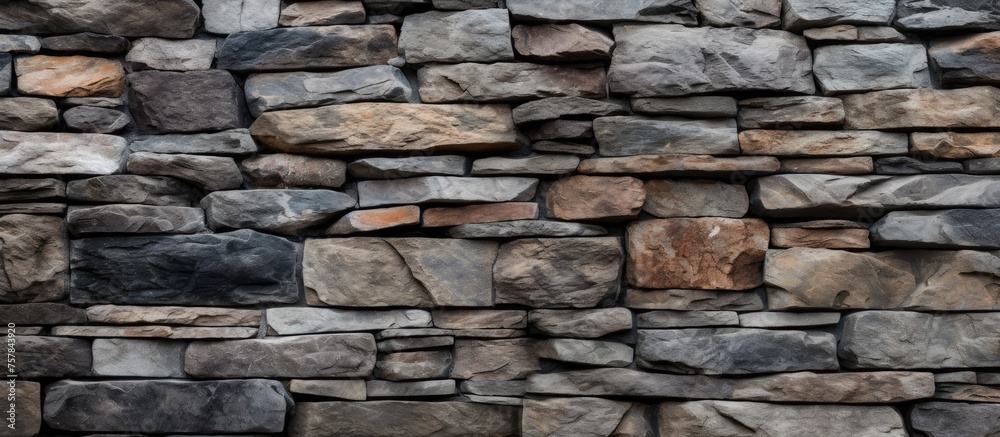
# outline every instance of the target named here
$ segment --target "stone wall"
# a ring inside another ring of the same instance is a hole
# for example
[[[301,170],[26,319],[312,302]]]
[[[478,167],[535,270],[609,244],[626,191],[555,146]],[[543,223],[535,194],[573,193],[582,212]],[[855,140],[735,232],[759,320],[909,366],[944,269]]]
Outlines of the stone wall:
[[[993,0],[406,0],[320,1],[243,0],[0,0],[0,304],[0,324],[10,324],[8,374],[16,375],[15,428],[3,427],[2,436],[168,435],[653,437],[658,436],[996,436],[1000,431],[1000,233],[1000,91],[1000,12]]]

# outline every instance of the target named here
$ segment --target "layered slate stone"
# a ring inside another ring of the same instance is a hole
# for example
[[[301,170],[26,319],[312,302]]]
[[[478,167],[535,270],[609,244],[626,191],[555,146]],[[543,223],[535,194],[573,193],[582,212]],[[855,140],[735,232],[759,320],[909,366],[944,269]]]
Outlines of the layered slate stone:
[[[350,238],[344,239],[307,240],[303,262],[303,277],[310,304],[337,306],[416,306],[420,307],[441,306],[491,306],[493,302],[492,284],[493,280],[492,267],[497,255],[497,243],[463,240],[411,238],[381,239],[377,238]],[[372,259],[379,259],[380,263],[371,263]]]
[[[688,290],[682,289],[646,290],[628,289],[625,296],[625,306],[629,308],[644,309],[676,310],[680,311],[705,310],[759,311],[764,309],[763,300],[755,293],[735,291]]]
[[[231,155],[248,155],[255,152],[259,149],[246,129],[234,129],[215,133],[158,135],[141,137],[134,140],[129,144],[129,149],[134,152],[142,152],[176,154],[208,154]]]
[[[393,158],[364,158],[351,162],[348,166],[348,172],[354,177],[360,179],[394,179],[418,176],[444,175],[449,176],[464,176],[468,160],[465,156],[453,155],[436,155],[434,156],[417,156]]]
[[[911,148],[911,153],[916,156],[932,158],[957,159],[984,158],[1000,156],[1000,134],[991,132],[962,133],[958,132],[915,132],[910,134]]]
[[[538,204],[534,202],[505,202],[464,206],[460,207],[450,207],[428,208],[423,211],[422,226],[427,227],[453,226],[472,223],[478,223],[501,222],[534,219],[538,217]]]
[[[933,41],[927,52],[942,84],[951,86],[960,85],[993,84],[1000,82],[1000,31],[981,34],[976,34]]]
[[[908,31],[943,31],[960,30],[964,31],[977,30],[1000,30],[1000,12],[987,1],[978,0],[958,3],[946,0],[901,0],[898,5],[895,24]]]
[[[992,403],[925,402],[915,405],[910,414],[910,423],[915,430],[939,437],[986,436],[1000,432],[1000,424],[996,420],[1000,412],[1000,404]]]
[[[105,175],[119,172],[124,166],[126,153],[126,140],[120,137],[100,134],[83,134],[34,132],[0,131],[0,173],[15,175],[60,174]]]
[[[785,228],[775,228],[771,230],[771,246],[783,248],[798,247],[807,247],[837,249],[868,249],[871,245],[869,240],[870,234],[867,229],[843,228],[815,229],[789,227]]]
[[[352,211],[344,215],[330,226],[325,232],[328,235],[347,234],[363,232],[368,232],[404,226],[412,226],[419,225],[421,221],[420,208],[414,204],[395,207]]]
[[[541,370],[537,354],[534,352],[539,340],[528,338],[517,338],[513,339],[487,340],[459,340],[455,342],[454,361],[451,377],[460,379],[502,381],[523,379]]]
[[[14,97],[10,98],[0,98],[0,130],[33,131],[54,130],[58,125],[59,113],[54,102],[47,99],[27,97]]]
[[[442,150],[447,151],[481,152],[517,149],[520,145],[512,119],[510,107],[506,105],[423,105],[403,103],[356,103],[348,105],[338,105],[316,108],[263,113],[250,128],[256,139],[273,149],[290,153],[337,154],[364,152],[390,152],[399,153]]]
[[[416,177],[418,178],[362,181],[358,183],[359,203],[360,207],[370,207],[401,204],[493,202],[521,202],[533,200],[538,184],[538,179],[519,177],[504,177],[482,178],[438,176]]]
[[[511,61],[514,57],[511,42],[511,29],[509,15],[506,9],[474,9],[465,11],[453,12],[434,11],[408,15],[404,18],[399,37],[399,52],[409,64],[416,64],[435,62],[450,63]]]
[[[653,115],[669,115],[696,118],[702,117],[707,118],[730,118],[737,115],[737,102],[735,98],[724,96],[692,96],[690,97],[638,97],[630,99],[632,109],[637,113]]]
[[[721,0],[694,0],[695,5],[699,8],[699,17],[704,25],[720,27],[727,27],[734,26],[738,27],[761,28],[777,27],[781,22],[781,16],[782,2],[778,0],[739,0],[735,1]]]
[[[562,24],[518,25],[513,28],[511,33],[515,48],[519,54],[526,57],[543,61],[601,61],[610,59],[611,51],[614,46],[614,41],[609,34],[601,30],[574,23]]]
[[[72,200],[90,202],[142,204],[164,206],[191,206],[196,199],[195,190],[190,186],[174,178],[163,176],[117,175],[110,175],[71,181],[67,185],[67,197]]]
[[[518,105],[513,111],[514,123],[521,124],[565,118],[590,118],[599,116],[622,115],[627,113],[621,104],[577,97],[553,97],[528,102]]]
[[[38,336],[22,336],[17,338],[16,343],[17,375],[22,378],[61,378],[79,376],[90,376],[92,372],[92,353],[90,341],[58,337]]]
[[[810,94],[815,91],[812,73],[812,57],[804,38],[784,31],[764,29],[745,29],[691,28],[675,25],[640,26],[624,25],[614,28],[616,47],[608,75],[611,92],[640,97],[666,97],[709,92],[738,91],[780,91]]]
[[[183,369],[183,359],[185,343],[167,340],[154,340],[113,338],[111,339],[95,339],[93,343],[94,374],[98,376],[137,377],[165,377],[182,378],[186,376]]]
[[[390,25],[370,25],[350,26],[336,25],[319,27],[284,28],[235,33],[230,35],[219,45],[217,53],[217,68],[238,71],[273,71],[329,68],[343,68],[385,64],[396,55],[396,30]]]
[[[134,43],[126,56],[126,60],[134,71],[151,69],[156,70],[172,70],[179,71],[206,70],[210,69],[215,56],[216,46],[216,41],[211,39],[171,40],[156,38],[141,38]]]
[[[540,400],[526,399],[522,410],[521,435],[526,437],[557,436],[601,437],[611,435],[630,407],[632,403],[598,398],[579,397],[577,398],[556,398]]]
[[[551,310],[545,309],[533,310],[529,312],[529,323],[532,331],[545,335],[555,337],[586,338],[597,338],[620,331],[631,330],[633,325],[631,312],[624,308],[603,308],[601,309],[577,310]]]
[[[280,335],[288,335],[333,332],[368,331],[402,328],[423,328],[432,326],[430,313],[423,310],[406,310],[362,311],[319,308],[309,308],[288,307],[266,309],[268,327]]]
[[[85,0],[68,5],[58,0],[35,0],[28,2],[13,2],[0,5],[0,29],[30,33],[59,33],[92,32],[130,37],[155,36],[167,38],[191,38],[197,29],[200,12],[198,5],[193,0],[167,0],[157,3],[157,8],[150,8],[148,2],[141,0],[122,0],[110,5],[104,2],[95,0]]]
[[[835,45],[819,47],[814,52],[814,73],[823,92],[829,94],[899,88],[931,88],[931,80],[925,47],[920,44],[858,44],[854,45]]]
[[[746,130],[739,133],[739,146],[743,154],[781,156],[802,156],[869,155],[901,155],[908,153],[908,136],[904,133],[892,133],[873,131],[831,131],[809,130]]]
[[[927,248],[1000,248],[1000,228],[996,228],[1000,220],[1000,209],[952,209],[944,211],[893,211],[882,218],[871,227],[871,239],[874,245],[900,247]]]
[[[669,217],[700,217],[704,216],[738,218],[743,216],[747,213],[749,206],[749,199],[744,185],[732,184],[710,180],[650,180],[645,183],[646,198],[642,207],[643,211],[662,218]]]
[[[889,25],[895,12],[895,0],[853,0],[841,1],[834,4],[816,0],[788,0],[784,3],[783,12],[783,27],[792,31],[843,24],[866,25]]]
[[[70,232],[77,236],[89,234],[114,233],[165,233],[192,234],[205,229],[205,212],[200,208],[173,206],[158,206],[119,204],[117,205],[104,205],[85,207],[70,207],[67,216],[67,224]]]
[[[521,158],[490,157],[474,160],[472,168],[472,175],[495,175],[512,174],[525,175],[565,174],[574,172],[580,161],[580,157],[568,155],[547,154],[549,155],[531,155]]]
[[[200,204],[205,210],[208,225],[213,229],[253,229],[293,235],[304,229],[330,221],[337,213],[354,208],[357,202],[352,196],[332,190],[285,190],[258,189],[254,190],[220,191],[211,193],[204,197]]]
[[[894,408],[887,406],[878,407],[826,405],[787,405],[747,402],[715,401],[696,401],[692,402],[671,402],[660,404],[658,411],[660,435],[725,435],[748,436],[759,433],[770,435],[822,435],[832,437],[876,436],[881,437],[904,437],[908,435],[900,413]]]
[[[614,237],[595,238],[567,238],[557,239],[535,238],[516,240],[501,246],[493,270],[496,304],[516,304],[540,308],[584,308],[597,306],[602,300],[616,297],[620,288],[620,269],[624,255],[620,242]]]
[[[58,217],[45,217],[29,215],[13,214],[0,216],[0,302],[5,303],[36,302],[55,301],[63,298],[69,274],[68,251],[68,242],[63,219]]]
[[[548,21],[568,21],[606,23],[634,21],[660,23],[672,23],[693,25],[697,24],[697,10],[690,1],[676,0],[656,0],[648,1],[636,0],[618,1],[607,4],[597,4],[584,0],[572,0],[554,7],[553,5],[534,2],[530,0],[512,0],[506,5],[513,16],[520,19]]]
[[[749,129],[793,128],[797,129],[818,127],[837,126],[843,123],[845,116],[842,100],[834,97],[804,96],[795,97],[765,97],[740,100],[737,120],[740,128]]]
[[[161,154],[142,152],[134,152],[129,155],[127,169],[130,173],[141,175],[148,175],[169,176],[189,182],[207,191],[212,191],[234,189],[240,187],[243,182],[243,177],[234,159],[230,157],[206,156],[182,154]]]
[[[426,380],[431,379],[443,379],[449,376],[452,364],[452,353],[447,350],[432,351],[398,352],[380,356],[375,366],[374,377],[379,379],[391,381]]]
[[[205,30],[212,33],[224,34],[269,29],[277,27],[281,4],[280,0],[203,0],[203,14],[205,21]]]
[[[448,230],[448,235],[453,238],[514,238],[537,237],[585,237],[602,236],[608,233],[606,229],[600,226],[576,223],[570,223],[542,220],[515,220],[510,221],[491,223],[476,223],[459,225]]]
[[[95,305],[86,308],[86,317],[91,323],[110,324],[156,324],[202,326],[219,326],[223,327],[242,326],[259,327],[262,314],[257,310],[245,310],[211,307],[134,306],[102,305]]]
[[[552,183],[546,193],[545,199],[546,213],[548,217],[567,221],[578,220],[620,221],[637,217],[646,198],[646,192],[641,180],[630,177],[612,177],[576,175],[561,179]]]
[[[343,161],[332,159],[279,153],[275,154],[262,154],[240,161],[241,168],[245,176],[252,185],[259,187],[276,187],[280,188],[299,187],[329,187],[334,188],[342,186],[346,180],[347,166]]]
[[[725,157],[717,157],[705,155],[638,155],[623,157],[594,158],[582,160],[576,171],[583,174],[625,174],[658,177],[678,176],[683,177],[729,177],[735,174],[749,175],[774,173],[780,169],[780,163],[777,158],[761,156]]]
[[[43,49],[59,52],[83,52],[103,54],[117,54],[126,53],[129,48],[129,40],[124,37],[91,32],[83,32],[74,34],[50,36],[41,39],[41,44]],[[191,33],[193,34],[196,24],[196,18],[192,23]],[[181,0],[176,3],[187,3],[186,0]],[[149,35],[154,36],[168,37],[163,35]],[[197,16],[197,10],[195,6],[195,16]],[[157,17],[159,21],[164,17]]]
[[[71,300],[75,303],[160,304],[191,305],[244,305],[262,303],[295,303],[298,299],[296,245],[284,239],[247,230],[241,230],[230,233],[139,237],[112,237],[75,240],[71,246]]]
[[[848,95],[844,99],[846,118],[845,127],[851,129],[949,128],[1000,127],[1000,89],[982,86],[949,90],[915,89],[911,90],[890,90]]]
[[[102,58],[79,56],[68,56],[62,57],[37,55],[15,58],[15,71],[17,75],[17,89],[20,94],[54,97],[119,97],[125,89],[125,72],[120,62]]]
[[[377,65],[334,72],[300,72],[252,74],[247,79],[245,86],[246,99],[251,113],[255,117],[266,111],[312,107],[340,103],[349,103],[367,101],[406,102],[408,97],[413,91],[401,69],[387,65]]]
[[[604,66],[570,65],[546,65],[527,63],[510,62],[490,64],[467,63],[450,65],[429,65],[418,70],[419,94],[423,103],[443,103],[465,101],[489,102],[516,101],[554,97],[571,97],[602,98],[607,95]]]
[[[633,363],[633,349],[627,345],[611,341],[604,341],[569,339],[558,339],[544,339],[536,346],[536,352],[540,358],[575,364],[608,367],[625,367]]]
[[[151,380],[143,381],[87,381],[65,380],[46,387],[44,411],[46,425],[55,429],[90,432],[133,432],[138,429],[151,433],[269,433],[283,431],[286,413],[295,405],[292,398],[278,381],[251,379],[250,380],[218,381]]]
[[[372,334],[329,334],[275,338],[222,341],[204,341],[191,343],[187,348],[184,359],[185,372],[192,377],[215,378],[279,377],[294,378],[337,377],[362,377],[371,375],[375,364],[376,346]]]
[[[344,24],[361,24],[365,22],[366,14],[363,3],[349,1],[327,0],[325,1],[314,1],[289,4],[282,8],[279,19],[279,25],[292,27],[305,26],[318,26]]]
[[[736,134],[736,124],[734,120],[694,120],[672,117],[648,118],[642,117],[615,116],[598,118],[594,122],[594,133],[603,156],[619,156],[657,154],[695,154],[699,155],[728,154],[739,154],[739,144]]]
[[[288,427],[289,435],[295,437],[316,437],[332,435],[342,436],[391,437],[463,437],[473,435],[485,437],[504,437],[517,435],[519,431],[519,407],[462,402],[370,401],[366,402],[345,402],[299,403]],[[373,422],[372,417],[379,417]]]
[[[691,329],[639,330],[636,348],[636,360],[640,366],[679,373],[716,375],[733,374],[749,374],[813,370],[834,370],[838,368],[836,339],[832,334],[815,332],[783,330],[778,331],[752,328],[695,328]]]
[[[148,134],[179,133],[190,133],[202,131],[218,131],[243,127],[241,118],[243,103],[239,87],[231,74],[221,70],[183,72],[145,71],[129,74],[129,108],[141,131]]]
[[[922,161],[918,159],[909,157],[900,156],[896,157],[880,158],[874,161],[875,171],[879,174],[894,175],[907,175],[931,173],[961,173],[965,171],[962,163],[956,162],[941,161],[935,162]],[[974,163],[978,160],[972,160],[967,163],[970,169],[968,173],[976,174]]]

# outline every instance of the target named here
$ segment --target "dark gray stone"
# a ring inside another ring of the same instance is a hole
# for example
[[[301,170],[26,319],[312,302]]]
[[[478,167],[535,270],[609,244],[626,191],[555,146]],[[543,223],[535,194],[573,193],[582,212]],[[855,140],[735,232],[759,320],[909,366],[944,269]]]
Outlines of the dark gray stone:
[[[931,80],[925,47],[920,44],[858,44],[825,46],[815,49],[813,69],[821,90],[826,94],[830,94],[902,88],[931,88]]]
[[[161,154],[142,152],[135,152],[129,155],[127,168],[130,173],[141,175],[171,176],[192,183],[201,188],[210,191],[233,189],[240,187],[243,182],[243,176],[233,158],[223,157],[180,154]]]
[[[989,175],[994,174],[1000,174],[1000,158],[994,158],[985,158],[971,159],[963,162],[962,165],[966,173],[975,174]]]
[[[533,238],[517,240],[502,245],[496,262],[493,267],[494,283],[497,304],[516,304],[542,308],[583,308],[596,306],[604,299],[616,296],[620,288],[620,274],[624,256],[621,244],[617,237],[600,237],[596,238]]]
[[[0,53],[0,96],[5,96],[9,94],[11,90],[13,73],[12,68],[13,61],[11,55],[6,53]]]
[[[493,405],[465,402],[418,402],[396,401],[374,401],[370,402],[341,402],[299,403],[289,425],[288,434],[293,437],[321,437],[335,435],[341,437],[502,437],[511,437],[519,435],[520,411],[519,407]]]
[[[690,402],[667,402],[659,405],[658,417],[669,419],[659,421],[659,436],[748,436],[753,434],[775,436],[798,436],[821,435],[828,437],[908,437],[907,431],[900,413],[894,407],[886,406],[823,405],[787,405],[759,402],[740,402],[707,400]]]
[[[295,303],[298,299],[296,245],[284,239],[247,230],[240,230],[231,233],[170,236],[92,238],[73,241],[71,255],[71,300],[76,303],[211,305],[243,305],[261,303]]]
[[[927,402],[915,404],[910,413],[910,423],[914,430],[935,437],[987,437],[1000,435],[1000,404],[988,403]]]
[[[625,0],[607,1],[569,0],[558,4],[528,0],[507,0],[507,7],[515,18],[530,20],[555,21],[576,21],[606,23],[638,21],[642,22],[671,23],[697,25],[697,10],[690,0]]]
[[[796,129],[839,126],[843,124],[845,116],[842,100],[834,97],[804,96],[798,97],[765,97],[740,100],[737,120],[740,128],[749,129],[762,129],[791,128]]]
[[[121,0],[110,4],[100,0],[82,0],[68,3],[58,0],[24,0],[0,4],[0,30],[42,34],[57,33],[90,32],[128,37],[157,36],[167,38],[191,38],[197,29],[200,13],[198,5],[192,0],[158,0],[154,8],[146,0]]]
[[[890,24],[895,11],[895,0],[842,0],[833,3],[821,0],[785,0],[783,7],[783,28],[793,31],[797,31],[809,28],[846,24],[885,26]]]
[[[16,350],[16,367],[17,375],[22,378],[60,378],[91,375],[92,361],[91,341],[58,337],[30,336],[17,337]]]
[[[44,410],[45,423],[51,428],[71,431],[110,432],[183,433],[270,433],[282,431],[287,413],[295,404],[280,382],[267,380],[207,381],[162,380],[156,381],[85,381],[65,380],[46,387]]]
[[[374,370],[374,377],[391,381],[400,381],[430,379],[444,379],[450,376],[453,360],[451,351],[446,350],[403,352],[392,353],[379,357]]]
[[[63,119],[69,129],[82,132],[108,134],[116,132],[126,127],[131,121],[129,115],[121,111],[114,109],[85,106],[76,106],[63,112]]]
[[[62,52],[84,52],[102,54],[116,54],[125,53],[129,47],[129,40],[120,36],[110,35],[88,32],[74,34],[52,36],[41,39],[41,44],[42,48],[53,51]]]
[[[307,69],[355,67],[384,64],[397,55],[395,29],[389,25],[364,25],[356,26],[338,25],[338,26],[287,28],[235,33],[228,36],[219,47],[217,53],[217,68],[238,71],[273,71]]]
[[[670,117],[651,118],[622,116],[597,118],[594,122],[594,133],[603,156],[622,156],[652,154],[696,154],[700,155],[729,154],[739,154],[740,149],[735,120],[694,120]]]
[[[699,118],[731,118],[737,115],[737,101],[734,97],[722,96],[694,96],[692,97],[640,98],[631,98],[631,105],[634,112],[652,115],[666,115]]]
[[[125,204],[113,204],[87,207],[76,206],[70,207],[67,216],[67,226],[75,236],[106,233],[161,233],[192,234],[205,229],[205,212],[200,208],[173,206],[156,206]]]
[[[253,74],[248,77],[245,86],[246,99],[251,113],[255,117],[266,111],[319,106],[331,104],[364,101],[406,102],[413,90],[401,69],[387,65],[377,65],[334,72],[298,72]]]
[[[933,41],[928,51],[929,56],[942,84],[947,86],[989,84],[997,84],[1000,80],[1000,31],[991,33],[977,34]]]
[[[54,102],[48,99],[27,97],[13,97],[11,98],[0,98],[0,130],[32,131],[53,130],[58,126],[59,118],[59,112]],[[0,88],[2,88],[2,78],[0,78]]]
[[[514,60],[514,55],[511,40],[511,27],[508,11],[504,9],[478,9],[458,12],[446,12],[436,11],[407,15],[404,20],[399,37],[399,52],[409,64],[419,64],[433,62],[451,63],[470,62],[481,62],[485,63]]]
[[[397,338],[385,340],[378,342],[377,347],[379,353],[388,353],[417,350],[450,348],[454,343],[454,337],[446,336],[438,336],[434,337]]]
[[[419,156],[400,158],[365,158],[350,163],[347,168],[352,177],[360,179],[393,179],[417,176],[443,175],[452,176],[464,176],[467,158],[463,156],[451,155],[443,156]]]
[[[928,162],[909,157],[901,157],[891,157],[879,158],[874,161],[875,169],[876,173],[886,175],[913,175],[929,173],[964,173],[963,164],[958,162],[940,161]]]
[[[187,348],[184,360],[186,373],[190,376],[204,378],[235,378],[258,377],[296,378],[333,377],[363,377],[371,375],[376,360],[376,345],[372,334],[330,334],[242,340],[193,342]]]
[[[72,200],[86,202],[144,204],[162,206],[191,206],[197,200],[198,196],[194,188],[176,179],[165,176],[110,175],[71,181],[66,186],[66,196]]]
[[[895,24],[907,31],[961,31],[966,32],[978,30],[1000,30],[1000,6],[991,0],[899,0],[897,7]]]
[[[142,137],[132,141],[129,146],[131,152],[143,152],[177,154],[207,154],[230,155],[247,155],[257,152],[259,148],[250,135],[248,130],[240,128],[216,133],[162,135]]]
[[[66,183],[56,179],[22,179],[15,178],[0,180],[0,202],[6,203],[11,202],[46,200],[61,199],[66,197]]]
[[[329,190],[299,190],[257,189],[255,190],[223,191],[213,192],[204,197],[200,204],[205,210],[208,226],[214,230],[246,228],[293,235],[304,229],[330,221],[338,213],[355,208],[357,202],[354,197],[340,192]]]
[[[503,102],[532,100],[554,97],[568,97],[603,98],[607,96],[605,67],[592,64],[575,64],[547,65],[522,62],[503,62],[490,64],[471,63],[426,65],[417,72],[419,97],[424,103],[471,102]]]
[[[87,323],[86,310],[59,303],[24,303],[20,304],[0,305],[0,319],[18,325],[52,325],[83,324]]]
[[[601,116],[622,115],[628,113],[620,104],[577,97],[555,97],[527,102],[513,109],[513,117],[516,124],[520,124],[564,118],[592,118]]]
[[[725,291],[673,289],[661,290],[649,290],[627,289],[625,299],[625,306],[629,308],[642,309],[673,310],[685,311],[698,310],[712,311],[717,310],[744,311],[759,311],[764,309],[763,301],[756,293]]]
[[[527,392],[548,395],[595,396],[623,396],[647,398],[661,398],[672,397],[696,399],[732,399],[733,385],[729,380],[701,375],[681,375],[650,373],[627,369],[594,369],[544,374],[530,375],[527,380]]]
[[[516,220],[492,223],[480,223],[464,224],[450,228],[447,234],[453,238],[469,238],[474,239],[497,238],[552,237],[583,237],[602,236],[607,234],[607,230],[601,226],[577,223],[539,220]]]
[[[221,70],[184,72],[146,71],[129,74],[129,108],[141,132],[148,134],[177,133],[190,133],[202,131],[217,131],[242,128],[243,96],[231,73]]]

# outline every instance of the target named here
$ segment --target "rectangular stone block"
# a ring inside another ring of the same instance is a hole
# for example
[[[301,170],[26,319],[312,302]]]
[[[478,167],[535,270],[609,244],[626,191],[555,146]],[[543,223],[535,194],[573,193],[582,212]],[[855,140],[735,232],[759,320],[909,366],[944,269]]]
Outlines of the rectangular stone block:
[[[629,116],[598,117],[594,122],[594,132],[602,156],[615,156],[669,154],[726,155],[739,153],[740,144],[737,138],[736,121],[731,119],[713,120],[693,120],[675,117],[666,117],[652,118]]]
[[[547,21],[577,21],[606,23],[635,21],[661,23],[697,24],[697,9],[690,1],[678,0],[621,0],[608,3],[596,3],[586,0],[569,0],[558,4],[537,2],[530,0],[511,0],[507,5],[512,15],[516,18]]]
[[[696,401],[692,402],[672,402],[660,404],[658,411],[660,435],[709,436],[723,435],[732,436],[750,436],[756,433],[777,436],[795,436],[822,435],[826,437],[856,437],[860,436],[903,437],[908,436],[901,415],[895,408],[889,407],[814,405],[787,405],[746,402],[714,401]]]
[[[486,340],[459,340],[455,342],[454,359],[451,377],[457,379],[490,380],[498,381],[523,379],[529,375],[541,370],[539,360],[535,350],[538,341],[530,338],[518,338],[514,339]]]
[[[358,377],[370,376],[375,365],[376,349],[374,337],[370,334],[333,334],[225,341],[204,341],[191,343],[186,350],[184,360],[185,372],[192,377],[203,378],[239,378],[258,377],[281,378]]]
[[[597,238],[535,238],[515,240],[500,247],[496,263],[492,266],[496,304],[516,304],[542,308],[582,308],[593,307],[605,300],[617,296],[620,289],[620,269],[624,256],[620,241],[615,237]]]
[[[852,94],[844,97],[846,119],[845,129],[901,129],[924,128],[992,128],[1000,127],[1000,89],[986,86],[950,90],[912,89],[878,91],[862,94]]]
[[[124,168],[126,160],[127,141],[121,137],[101,134],[0,131],[0,173],[14,175],[106,175],[120,172]]]
[[[512,62],[487,64],[470,63],[429,65],[418,70],[418,88],[421,100],[425,103],[441,103],[465,101],[492,102],[519,101],[555,97],[603,98],[607,96],[605,68],[586,65],[548,65]]]
[[[404,204],[441,203],[520,202],[533,200],[538,186],[538,179],[519,177],[498,177],[486,178],[439,176],[416,177],[418,178],[362,181],[358,183],[359,206],[364,207]]]
[[[831,131],[791,130],[745,130],[739,134],[739,146],[743,154],[781,156],[840,156],[863,155],[902,155],[908,152],[908,136],[904,133],[891,133],[872,131]]]
[[[95,339],[92,346],[94,360],[93,367],[95,376],[140,377],[165,377],[182,378],[186,376],[183,369],[183,359],[185,343],[167,340],[139,340],[115,338],[113,339]]]
[[[0,303],[42,302],[60,300],[64,296],[69,273],[68,244],[64,221],[60,218],[29,215],[13,214],[0,217],[0,279]]]
[[[511,437],[519,434],[519,408],[466,402],[452,402],[373,401],[369,402],[341,402],[299,403],[289,426],[288,433],[290,437],[322,437],[334,435],[341,437],[457,437],[477,436],[482,437]]]
[[[355,26],[336,25],[317,27],[284,28],[234,33],[228,36],[218,47],[216,68],[237,71],[270,71],[342,68],[384,64],[397,55],[396,43],[397,39],[395,28],[390,25],[361,25]]]
[[[431,314],[423,310],[404,310],[362,311],[320,308],[287,307],[285,308],[270,308],[265,311],[269,329],[280,335],[288,335],[333,332],[370,331],[389,329],[431,327]]]

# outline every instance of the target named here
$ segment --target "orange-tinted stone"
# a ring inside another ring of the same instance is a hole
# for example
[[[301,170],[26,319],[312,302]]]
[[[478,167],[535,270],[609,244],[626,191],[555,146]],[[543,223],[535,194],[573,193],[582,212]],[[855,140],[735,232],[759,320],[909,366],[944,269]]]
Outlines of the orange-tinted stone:
[[[340,219],[327,229],[326,234],[347,234],[372,231],[410,225],[420,224],[420,207],[413,205],[395,207],[365,210],[352,211]]]
[[[17,59],[15,63],[18,90],[21,94],[57,97],[119,97],[125,89],[125,72],[120,62],[103,58],[80,56],[32,56]]]
[[[423,212],[423,227],[429,227],[454,226],[473,223],[485,223],[518,220],[529,220],[538,218],[538,205],[533,202],[509,202],[503,203],[487,204],[448,208],[429,208]]]
[[[631,177],[610,177],[577,175],[558,180],[551,185],[546,194],[546,212],[548,217],[565,220],[586,220],[619,221],[637,217],[647,196],[642,180]]]

